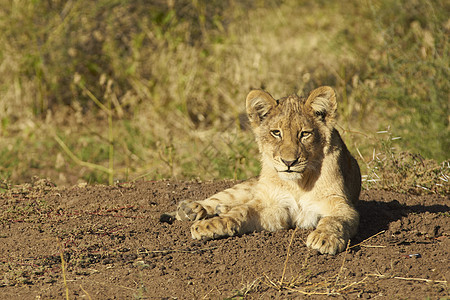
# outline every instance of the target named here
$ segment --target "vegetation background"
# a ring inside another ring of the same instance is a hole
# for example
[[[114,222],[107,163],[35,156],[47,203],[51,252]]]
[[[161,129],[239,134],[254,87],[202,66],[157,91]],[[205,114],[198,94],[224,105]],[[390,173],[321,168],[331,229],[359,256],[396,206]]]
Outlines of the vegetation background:
[[[3,186],[30,181],[33,176],[48,177],[59,185],[74,184],[80,181],[108,183],[141,179],[244,179],[258,174],[258,157],[256,145],[243,117],[245,96],[251,88],[264,88],[277,98],[295,92],[305,95],[316,86],[329,85],[335,88],[339,96],[339,128],[351,151],[358,158],[363,171],[364,186],[384,187],[392,185],[449,192],[450,115],[449,110],[450,71],[449,64],[450,2],[442,0],[367,0],[363,1],[233,0],[164,0],[144,1],[118,0],[0,0],[0,176]]]

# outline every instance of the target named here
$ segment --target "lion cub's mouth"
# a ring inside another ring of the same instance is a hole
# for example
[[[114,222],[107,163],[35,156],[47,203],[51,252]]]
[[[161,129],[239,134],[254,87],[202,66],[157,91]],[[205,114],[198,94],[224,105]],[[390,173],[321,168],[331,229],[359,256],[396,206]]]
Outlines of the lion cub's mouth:
[[[300,171],[289,169],[285,170],[276,170],[278,171],[278,175],[281,179],[288,180],[296,180],[300,179],[303,175],[303,171],[304,170]]]
[[[277,172],[286,173],[302,173],[302,172],[294,170],[288,169],[286,170],[279,171]]]

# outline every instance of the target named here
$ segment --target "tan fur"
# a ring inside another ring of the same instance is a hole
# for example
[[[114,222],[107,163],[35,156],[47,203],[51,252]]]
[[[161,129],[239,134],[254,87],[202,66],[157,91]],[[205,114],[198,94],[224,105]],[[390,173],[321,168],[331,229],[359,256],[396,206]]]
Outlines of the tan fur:
[[[344,250],[349,239],[356,233],[359,221],[359,216],[353,205],[358,199],[361,186],[361,177],[358,165],[347,149],[335,127],[336,101],[334,90],[329,87],[320,87],[310,93],[308,99],[301,99],[295,94],[276,101],[270,94],[260,90],[251,91],[246,98],[247,113],[260,150],[262,169],[258,179],[252,179],[200,201],[184,201],[179,204],[176,214],[176,219],[194,221],[191,230],[193,239],[212,238],[237,235],[255,231],[266,230],[273,231],[295,227],[315,228],[307,238],[307,246],[316,249],[322,253],[335,254]]]

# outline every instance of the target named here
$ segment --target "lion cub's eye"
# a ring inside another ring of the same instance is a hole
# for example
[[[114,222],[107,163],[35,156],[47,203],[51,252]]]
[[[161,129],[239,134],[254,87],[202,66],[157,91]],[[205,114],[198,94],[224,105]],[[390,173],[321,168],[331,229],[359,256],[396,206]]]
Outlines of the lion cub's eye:
[[[303,139],[308,137],[312,135],[312,132],[306,131],[302,131],[300,134],[300,139]]]
[[[270,132],[272,135],[273,136],[277,138],[281,138],[281,131],[279,130],[271,130]]]

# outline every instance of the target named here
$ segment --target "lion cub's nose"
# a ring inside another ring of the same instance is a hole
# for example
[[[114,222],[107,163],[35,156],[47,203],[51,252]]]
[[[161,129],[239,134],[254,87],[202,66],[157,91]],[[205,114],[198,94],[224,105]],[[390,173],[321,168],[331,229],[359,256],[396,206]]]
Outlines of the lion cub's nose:
[[[296,162],[297,164],[298,159],[292,160],[288,160],[290,161],[282,159],[281,159],[284,164],[288,167],[289,167],[293,166]]]

